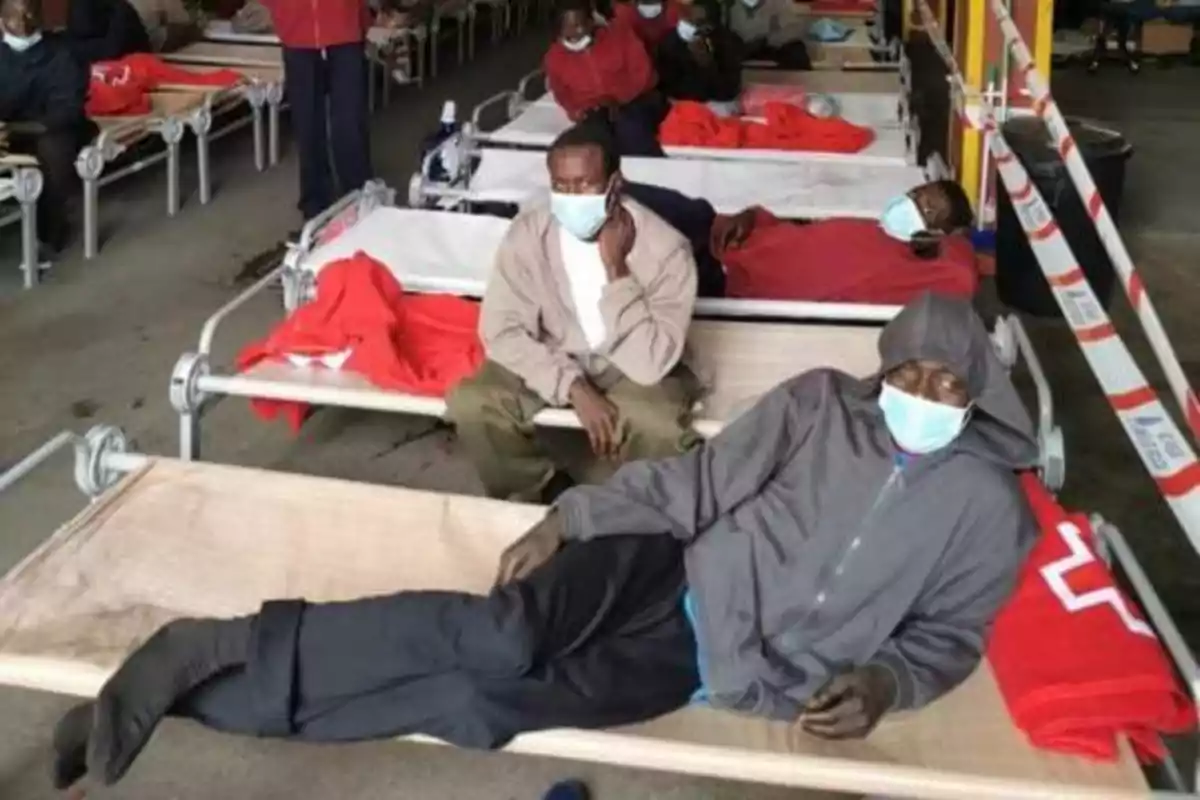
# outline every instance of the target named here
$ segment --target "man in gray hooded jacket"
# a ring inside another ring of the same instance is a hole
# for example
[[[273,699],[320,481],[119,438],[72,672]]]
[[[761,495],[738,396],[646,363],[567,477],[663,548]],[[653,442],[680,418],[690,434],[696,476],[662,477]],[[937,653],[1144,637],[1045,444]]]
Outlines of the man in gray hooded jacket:
[[[967,303],[926,295],[909,306],[881,333],[881,373],[866,381],[826,368],[784,382],[712,440],[676,458],[628,463],[605,485],[572,488],[547,517],[504,553],[497,586],[486,598],[451,592],[407,592],[343,603],[269,602],[254,616],[232,620],[182,620],[167,625],[129,658],[103,688],[97,700],[69,711],[56,729],[56,783],[68,787],[88,772],[107,783],[119,780],[165,714],[187,715],[218,729],[255,735],[336,741],[425,733],[463,746],[497,747],[524,731],[557,727],[603,727],[645,720],[694,701],[798,723],[810,733],[831,738],[866,735],[888,710],[923,707],[967,678],[981,657],[986,629],[1009,592],[1035,528],[1014,474],[1036,461],[1031,425],[978,317]]]

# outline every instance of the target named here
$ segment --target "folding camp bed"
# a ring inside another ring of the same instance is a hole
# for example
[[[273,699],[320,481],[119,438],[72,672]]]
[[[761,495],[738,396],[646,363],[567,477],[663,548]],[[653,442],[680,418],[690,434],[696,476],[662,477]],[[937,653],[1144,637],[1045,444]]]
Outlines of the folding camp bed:
[[[628,181],[664,187],[710,202],[718,213],[732,213],[758,205],[786,219],[816,219],[832,217],[876,218],[888,201],[925,182],[949,175],[941,158],[931,159],[925,168],[914,166],[864,166],[860,164],[816,161],[778,164],[713,160],[624,157],[621,161],[622,176]],[[548,195],[549,185],[544,152],[487,147],[472,155],[459,143],[448,139],[437,151],[426,156],[419,171],[410,179],[408,200],[410,207],[467,208],[476,203],[506,203],[520,205],[539,201]],[[474,157],[479,165],[450,179],[432,179],[433,163],[447,163],[439,158],[447,150],[457,151],[455,163],[466,165]]]
[[[237,396],[440,417],[445,411],[444,400],[379,389],[357,374],[288,363],[264,362],[240,374],[218,374],[212,346],[219,326],[233,313],[274,284],[283,282],[285,306],[289,311],[312,297],[317,273],[327,264],[363,252],[386,266],[408,291],[481,296],[508,221],[494,217],[394,208],[390,191],[376,183],[348,196],[307,225],[284,263],[215,313],[204,325],[197,350],[180,357],[171,379],[170,400],[180,417],[181,456],[189,460],[198,454],[201,417],[209,405],[223,397]],[[695,411],[696,431],[711,436],[770,387],[799,372],[821,365],[836,366],[851,374],[866,375],[877,367],[878,326],[900,311],[896,306],[700,297],[695,310],[697,317],[821,321],[819,325],[696,319],[688,332],[694,363],[710,389]],[[1049,459],[1044,470],[1053,477],[1061,473],[1061,437],[1053,423],[1052,404],[1042,369],[1016,321],[1000,326],[997,341],[1006,363],[1013,364],[1021,352],[1039,389],[1039,435]],[[574,413],[554,408],[538,416],[537,423],[555,427],[578,427]]]
[[[281,49],[278,45],[258,44],[231,44],[220,42],[197,42],[163,56],[164,60],[184,68],[210,69],[229,68],[242,73],[248,80],[237,90],[251,109],[250,121],[253,126],[256,169],[262,171],[267,164],[274,166],[279,160],[279,113],[284,101],[285,79]],[[235,121],[214,133],[205,128],[205,118],[199,118],[192,126],[203,146],[198,149],[202,187],[207,186],[207,144],[242,127],[244,121]],[[210,114],[206,122],[210,127],[212,120]],[[266,109],[266,121],[264,125],[264,109]],[[202,188],[203,195],[208,189]]]
[[[38,281],[40,268],[36,227],[36,205],[43,187],[43,177],[34,158],[5,154],[0,154],[0,228],[15,223],[20,225],[21,247],[21,257],[20,268],[23,274],[23,284],[26,289],[32,288]]]
[[[473,109],[470,125],[464,126],[464,137],[472,147],[498,146],[546,149],[559,134],[570,128],[570,122],[560,107],[547,95],[530,102],[523,101],[524,89],[520,88],[517,92],[501,92],[485,100]],[[885,98],[880,112],[889,123],[874,127],[875,140],[863,150],[856,153],[840,153],[754,149],[735,149],[689,146],[669,146],[664,148],[668,156],[678,158],[782,163],[816,160],[885,165],[901,165],[915,163],[919,131],[909,120],[899,124],[891,122],[900,107],[897,100]],[[497,110],[507,115],[502,125],[495,128],[485,128],[484,120],[495,117]],[[852,109],[864,101],[846,98]]]
[[[98,192],[101,187],[165,160],[167,164],[167,214],[172,217],[177,214],[180,204],[179,173],[179,150],[186,123],[206,104],[204,96],[196,93],[154,92],[149,95],[153,107],[148,114],[137,116],[103,117],[92,118],[100,130],[98,137],[81,151],[76,161],[77,171],[83,183],[84,231],[84,254],[87,259],[94,258],[98,249]],[[158,134],[165,146],[163,150],[129,160],[124,158],[135,146]],[[114,171],[106,168],[115,162],[119,166]]]
[[[0,684],[79,696],[94,696],[124,656],[164,623],[183,616],[231,617],[255,612],[266,599],[291,597],[330,602],[410,590],[488,591],[500,552],[546,513],[542,507],[222,465],[184,462],[136,454],[118,429],[97,427],[84,436],[62,433],[0,477],[1,492],[61,450],[74,449],[76,483],[93,501],[0,581]],[[521,735],[505,751],[799,789],[933,800],[1127,800],[1184,790],[1197,773],[1193,755],[1172,755],[1161,770],[1144,774],[1124,741],[1115,762],[1105,763],[1036,750],[1013,723],[986,661],[964,684],[922,711],[890,714],[866,740],[837,742],[813,739],[793,725],[692,706],[645,723],[609,730],[553,730]],[[1119,530],[1097,519],[1099,543],[1158,632],[1194,698],[1200,682],[1197,664]],[[353,538],[335,535],[338,530],[354,530]],[[154,758],[153,743],[142,757]]]

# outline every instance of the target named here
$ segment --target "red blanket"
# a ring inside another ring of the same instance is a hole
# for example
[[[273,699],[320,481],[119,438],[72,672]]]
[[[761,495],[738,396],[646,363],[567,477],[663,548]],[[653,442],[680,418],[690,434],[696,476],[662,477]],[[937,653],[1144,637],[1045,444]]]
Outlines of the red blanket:
[[[764,122],[732,117],[720,117],[704,104],[688,101],[676,101],[660,126],[659,137],[663,146],[691,146],[732,149],[760,149],[841,153],[858,153],[872,143],[876,135],[870,128],[860,127],[840,118],[819,118],[790,103],[768,102],[763,105]]]
[[[1165,751],[1158,732],[1177,733],[1196,726],[1196,713],[1186,693],[1182,690],[1154,632],[1114,581],[1105,564],[1096,557],[1092,527],[1085,515],[1066,513],[1032,474],[1021,480],[1043,533],[1024,568],[1015,592],[995,623],[987,654],[1012,718],[1036,746],[1104,760],[1115,760],[1119,735],[1127,737],[1142,761],[1160,760]]]
[[[462,379],[474,373],[485,358],[477,335],[479,304],[453,296],[405,294],[399,283],[384,266],[360,252],[351,258],[328,264],[318,275],[315,300],[304,305],[276,327],[268,337],[244,348],[237,359],[238,370],[245,370],[265,359],[283,360],[290,356],[320,357],[350,353],[340,368],[358,373],[380,388],[424,396],[442,396]],[[253,411],[268,421],[282,414],[295,431],[299,428],[308,410],[304,404],[253,399]]]
[[[744,298],[904,305],[926,290],[970,299],[976,292],[978,277],[972,245],[965,237],[954,236],[943,239],[940,255],[926,261],[912,254],[907,244],[890,238],[874,220],[836,218],[803,225],[781,220],[759,208],[754,229],[739,248],[723,249],[714,241],[711,249],[727,270],[726,296]]]
[[[150,113],[152,106],[149,93],[165,85],[225,88],[237,85],[244,80],[242,75],[230,69],[198,72],[173,66],[150,54],[132,54],[116,61],[100,62],[92,66],[86,112],[89,116],[138,116]]]

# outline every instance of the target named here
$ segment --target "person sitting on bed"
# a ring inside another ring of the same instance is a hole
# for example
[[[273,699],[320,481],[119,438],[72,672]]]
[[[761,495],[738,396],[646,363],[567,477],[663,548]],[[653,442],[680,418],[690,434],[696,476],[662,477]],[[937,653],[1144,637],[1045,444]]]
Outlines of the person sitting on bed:
[[[84,110],[88,87],[88,71],[75,61],[65,40],[57,35],[43,32],[41,0],[0,0],[0,25],[3,29],[3,42],[0,46],[0,137],[6,139],[5,147],[12,152],[35,156],[43,176],[43,189],[37,204],[37,236],[51,258],[66,246],[69,238],[69,206],[78,182],[75,160],[81,150],[96,133],[96,127],[86,118]]]
[[[812,70],[812,64],[805,44],[791,23],[796,17],[792,0],[734,0],[729,9],[728,24],[730,30],[742,43],[742,56],[744,60],[762,60],[772,62],[782,69],[795,71]]]
[[[835,739],[866,736],[888,712],[924,707],[962,682],[978,666],[990,623],[1006,599],[1037,528],[1014,471],[1030,469],[1038,457],[1031,424],[981,321],[967,302],[926,294],[904,309],[880,334],[880,372],[863,380],[833,369],[813,369],[781,383],[712,439],[678,456],[630,462],[603,485],[572,488],[539,523],[502,553],[496,585],[486,596],[447,591],[407,591],[346,602],[268,601],[251,617],[176,620],[163,627],[123,662],[93,700],[68,711],[55,730],[55,781],[64,787],[90,775],[109,784],[121,778],[165,715],[184,716],[227,732],[325,742],[384,738],[421,733],[465,747],[499,748],[523,732],[567,727],[596,728],[638,723],[695,702],[795,724],[810,734]]]
[[[613,4],[612,17],[613,24],[626,26],[635,33],[647,48],[648,54],[652,55],[656,47],[674,28],[680,18],[681,3],[677,0],[622,0]]]
[[[182,0],[130,0],[146,29],[151,45],[155,52],[172,52],[200,38],[202,33]]]
[[[599,117],[613,128],[621,155],[658,156],[664,155],[657,140],[657,129],[665,111],[661,98],[655,90],[657,78],[649,56],[638,38],[626,25],[596,26],[590,0],[559,0],[557,11],[558,39],[550,47],[544,58],[543,66],[549,91],[571,120],[577,122],[589,117]]]
[[[706,103],[724,115],[737,114],[737,101],[741,91],[742,49],[739,39],[722,25],[720,9],[715,0],[696,0],[683,7],[681,18],[674,31],[664,38],[657,50],[655,64],[659,77],[659,89],[669,100],[685,100]]]
[[[595,455],[613,462],[664,456],[687,448],[696,442],[689,423],[698,383],[681,359],[697,294],[696,268],[689,243],[665,222],[622,193],[619,158],[611,144],[573,128],[556,139],[547,156],[551,188],[550,204],[518,214],[500,248],[482,304],[480,333],[488,359],[478,374],[460,384],[447,398],[449,415],[475,463],[488,496],[529,501],[549,500],[567,481],[533,439],[533,417],[547,407],[571,406],[579,416]]]
[[[98,62],[115,60],[134,53],[150,53],[153,49],[148,33],[138,13],[127,0],[69,0],[65,33],[75,57],[82,63],[89,66]]]

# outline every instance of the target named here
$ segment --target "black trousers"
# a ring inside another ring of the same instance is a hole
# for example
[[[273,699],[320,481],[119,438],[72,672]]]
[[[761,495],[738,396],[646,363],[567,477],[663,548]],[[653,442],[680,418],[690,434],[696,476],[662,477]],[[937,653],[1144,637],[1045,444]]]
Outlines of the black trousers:
[[[618,108],[611,117],[607,110],[598,109],[589,113],[596,116],[587,120],[590,124],[603,123],[609,126],[621,156],[666,157],[657,137],[659,127],[668,110],[666,100],[655,91],[651,91]]]
[[[465,747],[495,748],[522,732],[555,727],[606,727],[649,719],[687,704],[698,684],[694,638],[681,610],[684,581],[681,548],[670,536],[608,538],[569,545],[526,580],[496,589],[486,597],[450,592],[411,592],[341,603],[311,604],[290,601],[265,604],[257,619],[247,666],[219,675],[182,700],[173,712],[225,731],[316,741],[349,741],[422,733]]]
[[[788,70],[807,71],[812,69],[811,59],[804,41],[797,40],[777,47],[768,45],[764,42],[760,42],[748,47],[744,55],[744,60],[753,60],[772,61],[781,69]]]
[[[62,249],[69,240],[69,210],[71,202],[79,186],[79,179],[75,164],[78,154],[95,133],[90,124],[33,135],[15,135],[8,144],[13,152],[36,157],[43,176],[43,189],[37,204],[37,234],[39,241],[55,249]]]
[[[314,218],[344,194],[359,188],[374,176],[370,154],[369,117],[367,95],[367,64],[363,44],[355,43],[320,49],[285,48],[283,53],[287,91],[300,158],[300,209],[306,219]],[[330,170],[330,148],[337,180]]]

